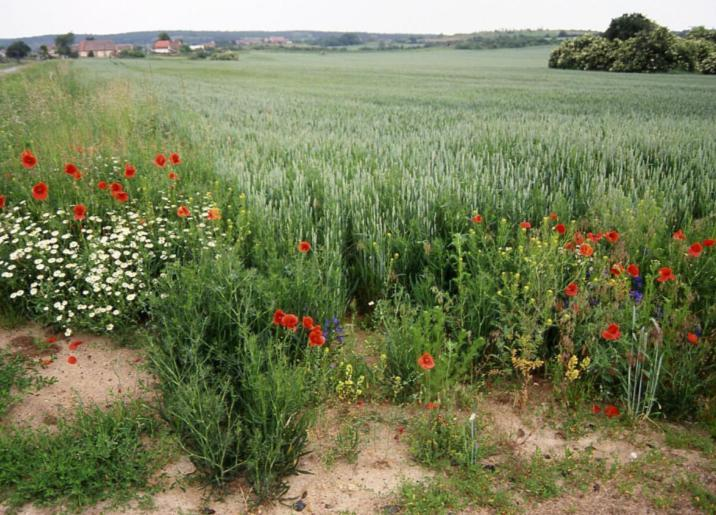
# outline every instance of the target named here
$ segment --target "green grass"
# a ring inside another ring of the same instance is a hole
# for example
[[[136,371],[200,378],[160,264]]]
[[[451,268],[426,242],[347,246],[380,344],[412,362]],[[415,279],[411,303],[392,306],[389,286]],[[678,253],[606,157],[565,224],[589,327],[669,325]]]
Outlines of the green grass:
[[[706,434],[695,428],[683,428],[670,426],[666,428],[665,437],[665,442],[668,447],[679,449],[691,449],[700,451],[707,455],[713,455],[716,451],[716,445],[713,438]]]
[[[147,487],[150,475],[166,462],[170,446],[162,425],[152,417],[146,406],[136,403],[131,405],[116,404],[105,412],[95,407],[84,411],[80,408],[70,420],[59,420],[57,432],[50,433],[44,430],[29,430],[25,428],[9,428],[0,433],[0,501],[12,509],[31,502],[39,506],[60,504],[73,511],[106,499],[123,502],[134,498],[140,490]],[[146,437],[156,437],[151,443],[145,443]]]

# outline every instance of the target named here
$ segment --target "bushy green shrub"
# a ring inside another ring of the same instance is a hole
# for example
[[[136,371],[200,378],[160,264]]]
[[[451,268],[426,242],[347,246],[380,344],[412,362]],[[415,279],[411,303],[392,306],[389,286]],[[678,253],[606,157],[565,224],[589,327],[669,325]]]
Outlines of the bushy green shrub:
[[[183,443],[196,463],[215,481],[220,483],[244,471],[258,500],[279,496],[285,492],[284,476],[295,472],[306,445],[306,430],[311,419],[314,382],[304,375],[321,371],[311,370],[315,360],[303,359],[307,348],[307,332],[295,333],[273,325],[272,318],[276,306],[274,294],[289,285],[245,268],[232,249],[223,248],[196,260],[192,266],[170,267],[152,304],[152,310],[157,336],[150,355],[153,368],[161,379],[164,399],[163,413],[183,437]],[[310,256],[298,257],[302,267]],[[303,298],[299,294],[293,305],[299,305]],[[171,294],[180,288],[182,295]]]
[[[630,14],[613,19],[604,36],[588,35],[565,41],[551,53],[548,64],[552,68],[611,71],[620,72],[667,72],[673,70],[697,71],[703,73],[711,73],[710,57],[714,52],[709,31],[695,31],[689,34],[687,39],[680,38],[671,33],[667,28],[659,26],[640,14]]]

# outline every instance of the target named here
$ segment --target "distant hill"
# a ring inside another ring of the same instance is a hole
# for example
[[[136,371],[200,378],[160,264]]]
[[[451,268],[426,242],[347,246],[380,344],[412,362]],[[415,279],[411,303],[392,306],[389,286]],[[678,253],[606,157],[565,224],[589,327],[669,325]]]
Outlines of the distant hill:
[[[177,30],[175,31],[165,31],[174,39],[180,39],[189,44],[196,44],[211,41],[218,43],[234,41],[240,39],[251,38],[284,37],[290,41],[307,43],[320,41],[341,36],[344,32],[330,32],[305,30],[285,31],[193,31]],[[131,32],[115,34],[75,34],[75,41],[80,41],[90,37],[97,39],[108,39],[120,44],[131,44],[141,46],[150,45],[161,31]],[[364,41],[393,41],[398,40],[434,38],[438,35],[424,34],[393,34],[363,33],[354,33]],[[49,45],[54,44],[55,35],[36,36],[13,38],[0,38],[0,46],[5,46],[17,40],[22,40],[32,48],[36,49],[43,45]]]
[[[350,33],[351,37],[363,44],[391,43],[436,46],[453,46],[459,48],[486,48],[520,46],[540,44],[554,44],[561,39],[579,36],[587,32],[580,30],[529,29],[519,30],[484,31],[467,34],[446,35],[438,34],[373,33],[365,32]],[[167,32],[174,39],[180,39],[189,45],[215,41],[218,45],[229,44],[239,39],[256,38],[283,37],[296,43],[313,45],[333,46],[340,43],[347,33],[306,30],[276,31],[196,31],[176,30]],[[131,32],[114,34],[75,34],[75,41],[79,42],[89,37],[97,39],[108,39],[120,44],[130,44],[138,46],[150,46],[161,31],[156,31]],[[23,40],[35,51],[42,45],[52,45],[56,35],[46,35],[15,38],[0,38],[0,46],[6,46],[14,41]]]

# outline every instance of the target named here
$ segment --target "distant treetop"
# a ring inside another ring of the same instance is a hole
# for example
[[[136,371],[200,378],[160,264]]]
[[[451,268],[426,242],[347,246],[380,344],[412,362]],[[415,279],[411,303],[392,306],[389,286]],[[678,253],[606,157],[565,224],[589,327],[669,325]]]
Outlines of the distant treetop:
[[[604,35],[609,40],[616,40],[614,39],[626,40],[631,38],[641,32],[650,32],[656,28],[657,24],[640,13],[633,13],[629,14],[625,14],[612,20]]]
[[[163,41],[171,41],[171,38],[168,33],[163,31],[164,32],[160,32],[157,38],[158,40]]]

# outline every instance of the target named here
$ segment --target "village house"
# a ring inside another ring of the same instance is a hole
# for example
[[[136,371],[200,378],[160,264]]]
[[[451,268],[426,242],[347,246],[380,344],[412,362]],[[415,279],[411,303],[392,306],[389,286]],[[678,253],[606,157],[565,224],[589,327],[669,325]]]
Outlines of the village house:
[[[174,54],[179,52],[181,48],[182,44],[182,40],[158,40],[154,42],[152,48],[152,52],[156,54]]]
[[[89,57],[106,58],[115,57],[117,53],[116,45],[110,40],[82,40],[77,46],[77,52],[79,57]]]

